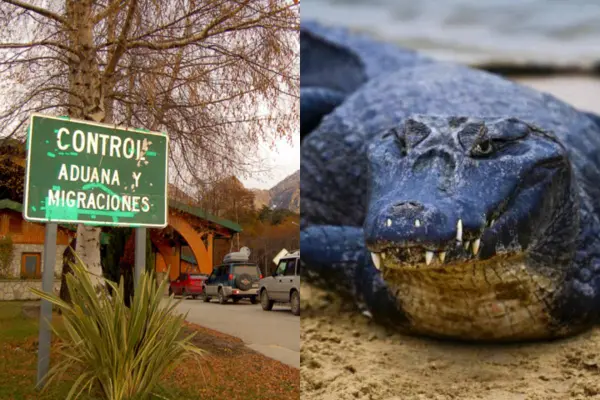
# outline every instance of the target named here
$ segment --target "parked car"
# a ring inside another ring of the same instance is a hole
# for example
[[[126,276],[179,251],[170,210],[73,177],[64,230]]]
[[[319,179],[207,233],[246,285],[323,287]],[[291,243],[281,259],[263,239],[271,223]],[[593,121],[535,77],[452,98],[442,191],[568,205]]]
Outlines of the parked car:
[[[170,282],[169,291],[169,295],[173,294],[180,295],[184,298],[190,296],[195,299],[202,294],[203,288],[203,282],[207,279],[207,275],[187,273],[183,273],[175,280]]]
[[[293,315],[300,315],[300,252],[296,251],[281,258],[273,275],[265,278],[260,281],[259,288],[260,299],[263,310],[270,311],[275,303],[290,303]]]
[[[217,298],[220,304],[225,304],[230,298],[235,303],[239,302],[242,298],[249,298],[252,304],[257,304],[259,280],[263,277],[257,264],[241,261],[232,261],[215,267],[212,273],[204,283],[203,292],[203,301],[210,302],[213,297]]]

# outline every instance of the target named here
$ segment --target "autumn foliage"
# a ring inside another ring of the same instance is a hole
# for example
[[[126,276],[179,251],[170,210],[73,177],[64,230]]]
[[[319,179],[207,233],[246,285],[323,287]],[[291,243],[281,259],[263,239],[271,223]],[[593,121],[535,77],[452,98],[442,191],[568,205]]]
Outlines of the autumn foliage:
[[[264,275],[270,274],[275,266],[271,260],[284,248],[290,251],[299,249],[299,215],[286,209],[274,209],[264,206],[259,210],[256,209],[254,199],[255,194],[244,186],[236,177],[228,177],[219,181],[207,190],[198,194],[198,205],[212,214],[239,223],[243,229],[241,234],[228,244],[220,243],[215,243],[214,255],[215,263],[223,259],[224,255],[231,251],[236,251],[243,246],[251,248],[251,260],[259,265]]]
[[[23,195],[25,171],[24,167],[25,161],[25,146],[23,142],[15,139],[4,139],[0,141],[0,199],[8,199],[22,203],[23,199]]]

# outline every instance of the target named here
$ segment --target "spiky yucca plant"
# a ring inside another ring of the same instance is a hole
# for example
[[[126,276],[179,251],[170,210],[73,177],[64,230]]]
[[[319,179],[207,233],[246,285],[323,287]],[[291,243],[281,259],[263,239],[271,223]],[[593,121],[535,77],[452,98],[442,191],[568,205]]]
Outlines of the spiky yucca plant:
[[[97,390],[108,400],[135,400],[148,398],[156,387],[162,374],[191,356],[201,356],[204,352],[189,343],[193,335],[179,339],[185,316],[174,312],[177,302],[171,297],[167,300],[163,300],[167,279],[157,287],[154,277],[143,272],[129,309],[125,304],[123,279],[119,285],[107,280],[112,289],[112,297],[104,289],[99,293],[94,287],[85,266],[74,251],[75,261],[71,266],[74,274],[67,274],[66,281],[71,297],[72,304],[66,303],[56,295],[33,289],[34,293],[61,309],[65,331],[52,327],[53,333],[61,339],[59,351],[63,356],[50,370],[45,380],[45,388],[70,370],[76,370],[79,374],[66,399],[77,398],[85,391]]]

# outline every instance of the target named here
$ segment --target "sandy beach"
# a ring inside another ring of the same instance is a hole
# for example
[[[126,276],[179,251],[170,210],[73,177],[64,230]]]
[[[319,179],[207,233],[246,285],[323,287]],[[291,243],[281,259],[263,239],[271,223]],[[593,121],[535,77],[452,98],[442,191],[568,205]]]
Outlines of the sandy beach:
[[[385,330],[324,292],[304,286],[301,328],[301,398],[311,400],[476,400],[567,400],[600,399],[600,327],[573,338],[559,341],[526,344],[498,345],[466,344],[406,336]]]
[[[533,88],[537,90],[549,93],[579,109],[596,113],[600,115],[600,103],[599,99],[600,89],[600,79],[595,77],[581,76],[553,76],[549,77],[527,77],[521,78],[517,77],[511,78],[520,83]]]

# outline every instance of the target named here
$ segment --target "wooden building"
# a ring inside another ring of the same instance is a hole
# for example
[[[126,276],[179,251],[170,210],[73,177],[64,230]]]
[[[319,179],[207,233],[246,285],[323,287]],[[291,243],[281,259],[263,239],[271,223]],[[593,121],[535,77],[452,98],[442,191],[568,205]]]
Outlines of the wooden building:
[[[214,265],[221,260],[213,261],[214,241],[231,241],[234,235],[242,230],[239,225],[231,221],[215,217],[196,207],[170,200],[169,205],[168,226],[163,229],[149,229],[153,247],[156,251],[156,271],[162,275],[170,268],[169,278],[174,281],[181,273],[191,269],[203,274],[210,274]],[[4,272],[6,277],[39,280],[43,269],[44,224],[25,221],[22,216],[22,204],[5,199],[0,201],[0,240],[11,242],[12,257]],[[75,236],[76,225],[59,225],[57,237],[57,254],[55,268],[56,275],[61,274],[63,254]],[[105,244],[110,240],[109,236],[103,234],[101,240]],[[187,255],[181,257],[181,247],[189,249]],[[0,275],[2,275],[2,265],[0,265]],[[129,238],[134,241],[134,234]]]
[[[3,242],[1,252],[6,253],[0,256],[6,261],[8,265],[0,265],[0,274],[4,278],[41,279],[41,273],[43,265],[43,253],[45,226],[42,224],[25,221],[22,216],[22,204],[4,198],[0,203],[0,237]],[[55,269],[55,274],[60,275],[62,266],[63,253],[75,235],[73,228],[62,225],[57,228],[57,251]]]

